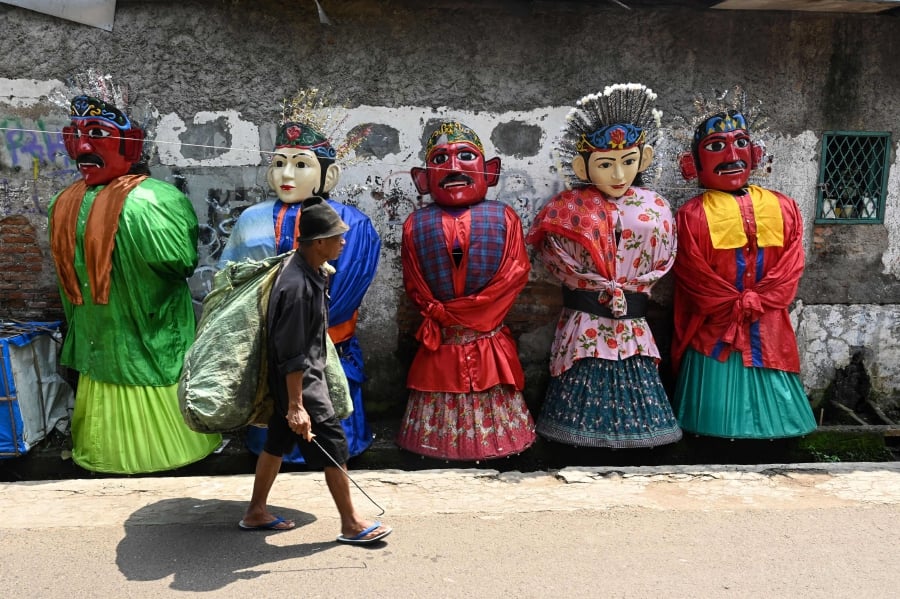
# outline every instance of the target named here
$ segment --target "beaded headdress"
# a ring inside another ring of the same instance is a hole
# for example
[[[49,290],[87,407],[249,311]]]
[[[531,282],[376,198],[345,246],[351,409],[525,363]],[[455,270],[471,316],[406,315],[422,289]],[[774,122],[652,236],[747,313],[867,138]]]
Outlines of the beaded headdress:
[[[85,95],[81,95],[72,99],[70,105],[70,114],[72,119],[87,118],[91,118],[103,120],[123,131],[131,129],[132,125],[130,119],[120,110],[113,105],[100,99]]]
[[[728,111],[715,114],[702,121],[695,129],[693,143],[695,147],[700,140],[713,133],[722,133],[740,130],[749,131],[745,116],[741,113],[733,109],[729,109]]]
[[[340,160],[345,166],[350,163],[345,158],[364,142],[371,130],[370,125],[358,125],[348,132],[346,128],[349,112],[344,104],[333,101],[330,97],[330,92],[313,87],[299,90],[289,99],[285,99],[282,104],[281,124],[276,139],[276,147],[282,147],[282,134],[289,126],[300,124],[312,133],[301,131],[298,143],[294,141],[283,145],[312,149],[318,156]],[[327,146],[319,145],[321,141],[313,141],[315,136],[326,142]]]
[[[442,145],[459,142],[468,142],[476,146],[484,155],[484,148],[478,136],[472,129],[457,121],[448,121],[440,124],[431,134],[426,144],[425,151],[427,157],[435,147]]]

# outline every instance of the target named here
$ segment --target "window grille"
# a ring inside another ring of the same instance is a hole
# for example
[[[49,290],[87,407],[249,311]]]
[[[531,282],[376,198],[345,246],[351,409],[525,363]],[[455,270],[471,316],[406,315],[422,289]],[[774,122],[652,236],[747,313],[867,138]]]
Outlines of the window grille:
[[[890,132],[838,132],[830,131],[824,133],[819,177],[816,224],[836,223],[882,223],[884,218],[884,209],[890,159]]]

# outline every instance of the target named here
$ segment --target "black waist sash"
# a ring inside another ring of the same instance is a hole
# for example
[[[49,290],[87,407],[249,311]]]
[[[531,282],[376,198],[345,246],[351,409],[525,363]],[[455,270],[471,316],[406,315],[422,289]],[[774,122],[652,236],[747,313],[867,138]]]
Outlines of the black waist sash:
[[[624,292],[627,303],[627,312],[621,316],[615,316],[606,304],[598,303],[598,292],[585,290],[574,290],[562,285],[563,306],[610,319],[621,319],[642,318],[646,316],[649,297],[642,293]]]

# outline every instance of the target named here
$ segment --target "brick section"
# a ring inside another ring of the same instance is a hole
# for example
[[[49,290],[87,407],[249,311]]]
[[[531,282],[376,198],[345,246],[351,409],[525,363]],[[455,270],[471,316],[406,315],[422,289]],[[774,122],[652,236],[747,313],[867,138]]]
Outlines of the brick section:
[[[18,321],[50,321],[64,319],[62,307],[55,281],[55,273],[45,271],[53,268],[49,255],[45,258],[38,238],[38,231],[24,215],[12,215],[0,219],[0,294],[0,319]]]

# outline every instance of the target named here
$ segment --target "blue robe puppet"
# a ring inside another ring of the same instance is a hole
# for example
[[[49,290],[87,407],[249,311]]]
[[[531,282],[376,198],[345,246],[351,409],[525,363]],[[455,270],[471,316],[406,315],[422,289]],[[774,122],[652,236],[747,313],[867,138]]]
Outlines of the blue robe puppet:
[[[296,249],[301,202],[313,195],[323,196],[350,228],[344,236],[346,244],[339,258],[331,263],[337,273],[331,277],[329,311],[329,333],[340,356],[341,364],[348,380],[354,412],[341,422],[348,438],[350,456],[359,455],[371,445],[373,436],[365,417],[361,387],[365,379],[362,354],[355,330],[359,306],[376,273],[380,253],[381,241],[370,219],[357,209],[326,198],[336,183],[338,170],[334,164],[335,152],[328,140],[309,125],[289,122],[282,125],[277,136],[275,152],[266,179],[279,197],[275,200],[268,200],[245,209],[236,222],[219,261],[219,268],[229,261],[258,260]],[[321,178],[313,187],[305,186],[292,158],[279,153],[279,148],[293,149],[297,148],[313,150],[320,161]],[[267,428],[250,425],[247,429],[246,442],[249,449],[258,455],[265,446]],[[302,456],[296,448],[284,457],[284,461],[297,464],[305,463]]]

